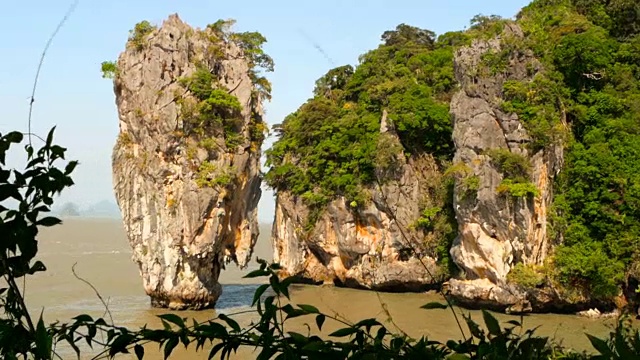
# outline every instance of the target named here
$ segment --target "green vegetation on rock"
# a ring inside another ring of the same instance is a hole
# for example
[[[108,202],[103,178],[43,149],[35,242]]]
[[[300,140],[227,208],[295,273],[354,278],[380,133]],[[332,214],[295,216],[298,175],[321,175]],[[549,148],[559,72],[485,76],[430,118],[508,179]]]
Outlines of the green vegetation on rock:
[[[256,93],[261,95],[263,99],[271,100],[271,84],[265,77],[260,74],[261,71],[270,72],[274,71],[274,63],[272,58],[264,52],[262,47],[267,40],[260,32],[241,32],[237,33],[230,30],[236,22],[232,19],[225,20],[221,19],[207,26],[207,29],[213,33],[217,38],[217,40],[221,40],[225,42],[232,42],[238,46],[242,50],[250,68],[250,77],[256,89]],[[215,48],[216,52],[223,56],[225,55],[219,52],[220,48]],[[216,39],[212,39],[215,44]]]
[[[554,256],[560,282],[568,287],[582,287],[596,297],[611,297],[617,295],[627,273],[637,257],[640,233],[640,131],[640,63],[639,2],[623,0],[606,1],[602,0],[539,0],[526,7],[519,16],[519,21],[531,46],[545,68],[546,80],[527,84],[508,84],[505,89],[518,113],[527,113],[539,122],[538,129],[548,127],[539,114],[550,115],[543,109],[553,103],[561,110],[558,119],[563,120],[571,128],[571,136],[567,141],[564,167],[555,189],[554,214],[558,226],[554,226],[557,232],[563,234],[564,240]],[[551,91],[555,94],[556,102],[544,95],[540,100],[525,102],[525,97],[533,98]]]
[[[536,267],[529,265],[525,265],[522,263],[518,263],[512,268],[507,277],[507,279],[509,282],[517,284],[527,288],[534,288],[539,286],[543,284],[545,279],[544,275]]]
[[[220,169],[214,164],[208,161],[204,161],[199,167],[197,172],[197,176],[195,180],[198,187],[222,187],[226,186],[230,184],[234,181],[234,172],[232,168]]]
[[[301,197],[312,210],[311,224],[327,203],[341,196],[356,204],[356,209],[368,203],[368,188],[385,179],[375,173],[387,173],[397,165],[398,156],[410,156],[422,153],[434,154],[440,163],[451,160],[453,152],[448,102],[454,90],[453,49],[448,40],[438,41],[433,32],[402,24],[395,29],[384,33],[380,47],[361,56],[359,65],[355,68],[349,65],[341,66],[331,70],[317,81],[313,97],[285,119],[283,123],[273,127],[280,139],[266,153],[269,170],[265,178],[268,184],[278,191],[289,191]],[[388,113],[387,122],[392,124],[399,135],[400,144],[387,133],[379,133],[384,110]]]
[[[101,63],[101,64],[102,77],[105,78],[110,79],[114,79],[117,73],[117,66],[116,62],[110,61],[105,61]]]
[[[237,98],[226,90],[221,88],[215,88],[215,81],[211,72],[201,65],[191,76],[180,79],[181,84],[187,88],[194,96],[199,101],[188,111],[184,111],[185,106],[183,101],[183,110],[182,114],[187,134],[195,134],[204,138],[206,134],[216,133],[216,129],[222,128],[225,141],[228,150],[233,151],[242,141],[242,135],[240,132],[242,128],[242,120],[241,116],[242,106]]]
[[[553,255],[553,273],[557,282],[568,288],[578,286],[596,298],[612,298],[628,280],[629,269],[639,263],[640,225],[640,52],[640,3],[630,0],[536,0],[522,10],[515,22],[523,31],[524,38],[517,38],[504,32],[512,21],[494,16],[476,16],[467,31],[447,33],[437,37],[432,32],[402,24],[382,35],[383,45],[361,56],[358,67],[346,65],[331,70],[316,82],[314,96],[275,128],[280,138],[267,153],[268,170],[266,182],[277,191],[287,191],[302,198],[316,215],[330,200],[343,196],[359,205],[366,203],[366,188],[374,186],[380,166],[392,166],[396,156],[413,157],[421,153],[434,154],[442,168],[451,160],[453,151],[449,102],[456,88],[453,66],[454,50],[473,41],[501,36],[501,50],[485,54],[478,69],[485,76],[499,76],[509,69],[511,57],[526,59],[526,80],[505,80],[500,101],[503,112],[517,114],[532,138],[525,150],[531,154],[562,144],[565,150],[563,168],[553,186],[554,202],[549,216],[551,233],[560,244]],[[504,175],[496,191],[515,197],[536,197],[540,191],[531,181],[531,165],[526,157],[498,149],[488,155]],[[384,140],[379,131],[384,109],[399,136],[401,148],[379,147]],[[470,196],[479,189],[479,178],[467,171],[450,171],[459,179],[460,189]],[[444,203],[432,206],[446,209]]]
[[[147,36],[152,32],[157,29],[157,26],[153,25],[148,21],[145,20],[138,23],[134,26],[134,29],[130,30],[129,43],[133,45],[136,50],[140,50],[144,49],[145,45],[145,40]]]

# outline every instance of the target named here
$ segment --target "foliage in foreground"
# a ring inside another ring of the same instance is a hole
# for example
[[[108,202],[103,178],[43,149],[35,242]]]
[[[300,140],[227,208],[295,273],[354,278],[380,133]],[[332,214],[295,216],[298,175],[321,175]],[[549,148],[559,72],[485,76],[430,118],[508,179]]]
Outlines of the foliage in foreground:
[[[36,322],[25,305],[23,292],[17,284],[25,277],[46,270],[45,264],[37,260],[39,227],[60,224],[60,219],[46,215],[50,210],[54,196],[74,183],[70,176],[78,162],[71,161],[61,170],[55,165],[64,158],[66,149],[53,144],[53,128],[42,147],[36,151],[30,144],[26,144],[27,164],[24,171],[8,168],[5,163],[7,150],[24,139],[22,133],[12,132],[0,137],[0,228],[3,240],[0,244],[0,273],[8,285],[0,290],[0,355],[5,359],[53,359],[59,343],[67,343],[80,355],[79,344],[85,342],[94,347],[104,349],[95,358],[112,357],[120,353],[135,353],[138,358],[144,358],[144,343],[158,343],[167,359],[178,345],[209,352],[209,359],[216,355],[227,359],[241,347],[255,348],[257,359],[518,359],[576,358],[625,359],[640,357],[640,333],[621,322],[609,339],[589,338],[600,355],[596,357],[566,351],[552,344],[548,338],[536,336],[533,330],[516,332],[523,324],[511,320],[504,328],[489,312],[483,311],[484,329],[468,317],[464,317],[471,336],[462,340],[452,340],[442,343],[422,338],[414,339],[404,334],[395,334],[376,319],[365,319],[353,324],[321,312],[312,305],[290,304],[288,287],[292,279],[279,280],[278,265],[259,260],[260,268],[248,274],[247,278],[268,277],[269,283],[260,285],[254,295],[252,307],[259,320],[244,329],[230,316],[222,314],[204,323],[190,322],[174,314],[159,315],[164,327],[160,329],[144,328],[137,330],[116,326],[101,318],[95,319],[88,315],[78,315],[69,323],[44,324],[42,313]],[[343,326],[324,339],[316,335],[285,331],[285,323],[300,316],[314,317],[316,329],[321,330],[327,321],[337,322]],[[422,307],[426,311],[437,311],[448,306],[430,302]]]

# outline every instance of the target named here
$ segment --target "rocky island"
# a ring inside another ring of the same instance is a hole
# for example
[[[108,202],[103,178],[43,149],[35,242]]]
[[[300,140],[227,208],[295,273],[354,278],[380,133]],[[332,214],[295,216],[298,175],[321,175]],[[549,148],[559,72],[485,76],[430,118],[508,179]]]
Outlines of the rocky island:
[[[640,135],[637,131],[640,93],[640,38],[635,5],[625,1],[535,0],[512,19],[477,15],[466,30],[439,34],[403,23],[382,34],[380,47],[361,55],[358,66],[338,66],[316,81],[312,97],[273,128],[278,139],[266,153],[268,170],[263,179],[277,193],[272,235],[275,261],[281,264],[281,277],[294,276],[300,281],[386,291],[444,290],[461,304],[510,312],[579,311],[595,307],[604,311],[636,302],[640,275]],[[157,28],[146,22],[138,23],[117,63],[103,63],[104,76],[113,77],[121,129],[113,155],[114,188],[144,285],[154,305],[179,309],[212,307],[220,293],[218,273],[230,261],[245,267],[257,237],[256,210],[262,177],[259,162],[265,129],[262,101],[270,97],[270,85],[258,69],[273,70],[273,62],[260,46],[267,40],[258,33],[231,33],[229,21],[219,21],[202,30],[191,28],[174,15]]]
[[[265,180],[276,192],[277,200],[272,235],[275,259],[283,266],[282,276],[295,276],[302,281],[388,291],[416,291],[440,287],[464,305],[513,312],[578,311],[594,307],[609,309],[637,301],[640,228],[640,107],[640,22],[636,4],[626,1],[561,1],[535,0],[511,20],[493,16],[475,16],[468,30],[441,34],[403,24],[383,34],[381,46],[362,55],[358,65],[334,68],[316,82],[313,97],[274,128],[280,137],[267,152],[269,170]]]
[[[152,305],[177,309],[199,309],[213,307],[221,292],[218,276],[222,268],[230,262],[246,267],[258,234],[256,206],[260,198],[260,165],[261,147],[267,126],[263,121],[262,101],[270,96],[270,86],[258,69],[273,70],[273,61],[260,49],[265,40],[259,33],[234,33],[230,31],[231,21],[219,21],[202,29],[195,29],[186,24],[176,15],[172,15],[157,28],[146,21],[137,24],[116,63],[103,62],[104,76],[114,78],[114,89],[118,111],[120,132],[113,153],[113,181],[116,197],[133,252],[133,260],[138,264],[146,293],[151,297]]]

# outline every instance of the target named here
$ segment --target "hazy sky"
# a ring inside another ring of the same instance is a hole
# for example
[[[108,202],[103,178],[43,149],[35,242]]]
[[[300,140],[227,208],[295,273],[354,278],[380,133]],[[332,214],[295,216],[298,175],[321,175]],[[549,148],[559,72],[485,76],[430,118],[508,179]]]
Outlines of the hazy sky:
[[[402,23],[429,29],[438,33],[465,28],[473,16],[480,13],[513,17],[529,0],[404,0],[384,1],[380,0],[270,1],[237,0],[233,1],[195,0],[115,0],[107,1],[81,0],[78,7],[54,41],[45,61],[36,95],[33,130],[44,135],[52,125],[57,125],[56,143],[68,147],[68,156],[81,162],[75,173],[76,185],[64,194],[59,202],[72,201],[84,206],[104,199],[113,200],[110,155],[118,130],[117,115],[111,81],[100,78],[100,62],[107,60],[115,60],[124,47],[129,31],[135,23],[145,19],[158,24],[170,14],[178,13],[182,19],[194,26],[202,27],[219,19],[237,19],[236,31],[260,31],[268,40],[265,48],[275,61],[275,72],[268,75],[273,85],[273,101],[266,104],[268,124],[276,124],[310,97],[315,81],[334,65],[357,64],[358,55],[377,46],[382,33]],[[44,45],[72,0],[5,1],[0,31],[4,35],[0,45],[0,131],[26,130],[29,98],[37,65]],[[272,222],[274,200],[269,190],[263,192],[259,213],[260,221]],[[315,41],[331,59],[333,64],[313,46]],[[264,149],[274,140],[269,138]]]

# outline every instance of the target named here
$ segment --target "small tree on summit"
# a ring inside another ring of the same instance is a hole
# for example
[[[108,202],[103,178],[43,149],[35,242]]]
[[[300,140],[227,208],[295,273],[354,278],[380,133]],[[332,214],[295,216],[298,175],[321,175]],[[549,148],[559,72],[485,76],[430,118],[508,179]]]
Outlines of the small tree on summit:
[[[399,46],[411,43],[418,46],[426,46],[430,48],[435,44],[436,35],[433,31],[422,29],[402,23],[397,26],[395,30],[386,31],[382,34],[381,39],[386,46]]]

